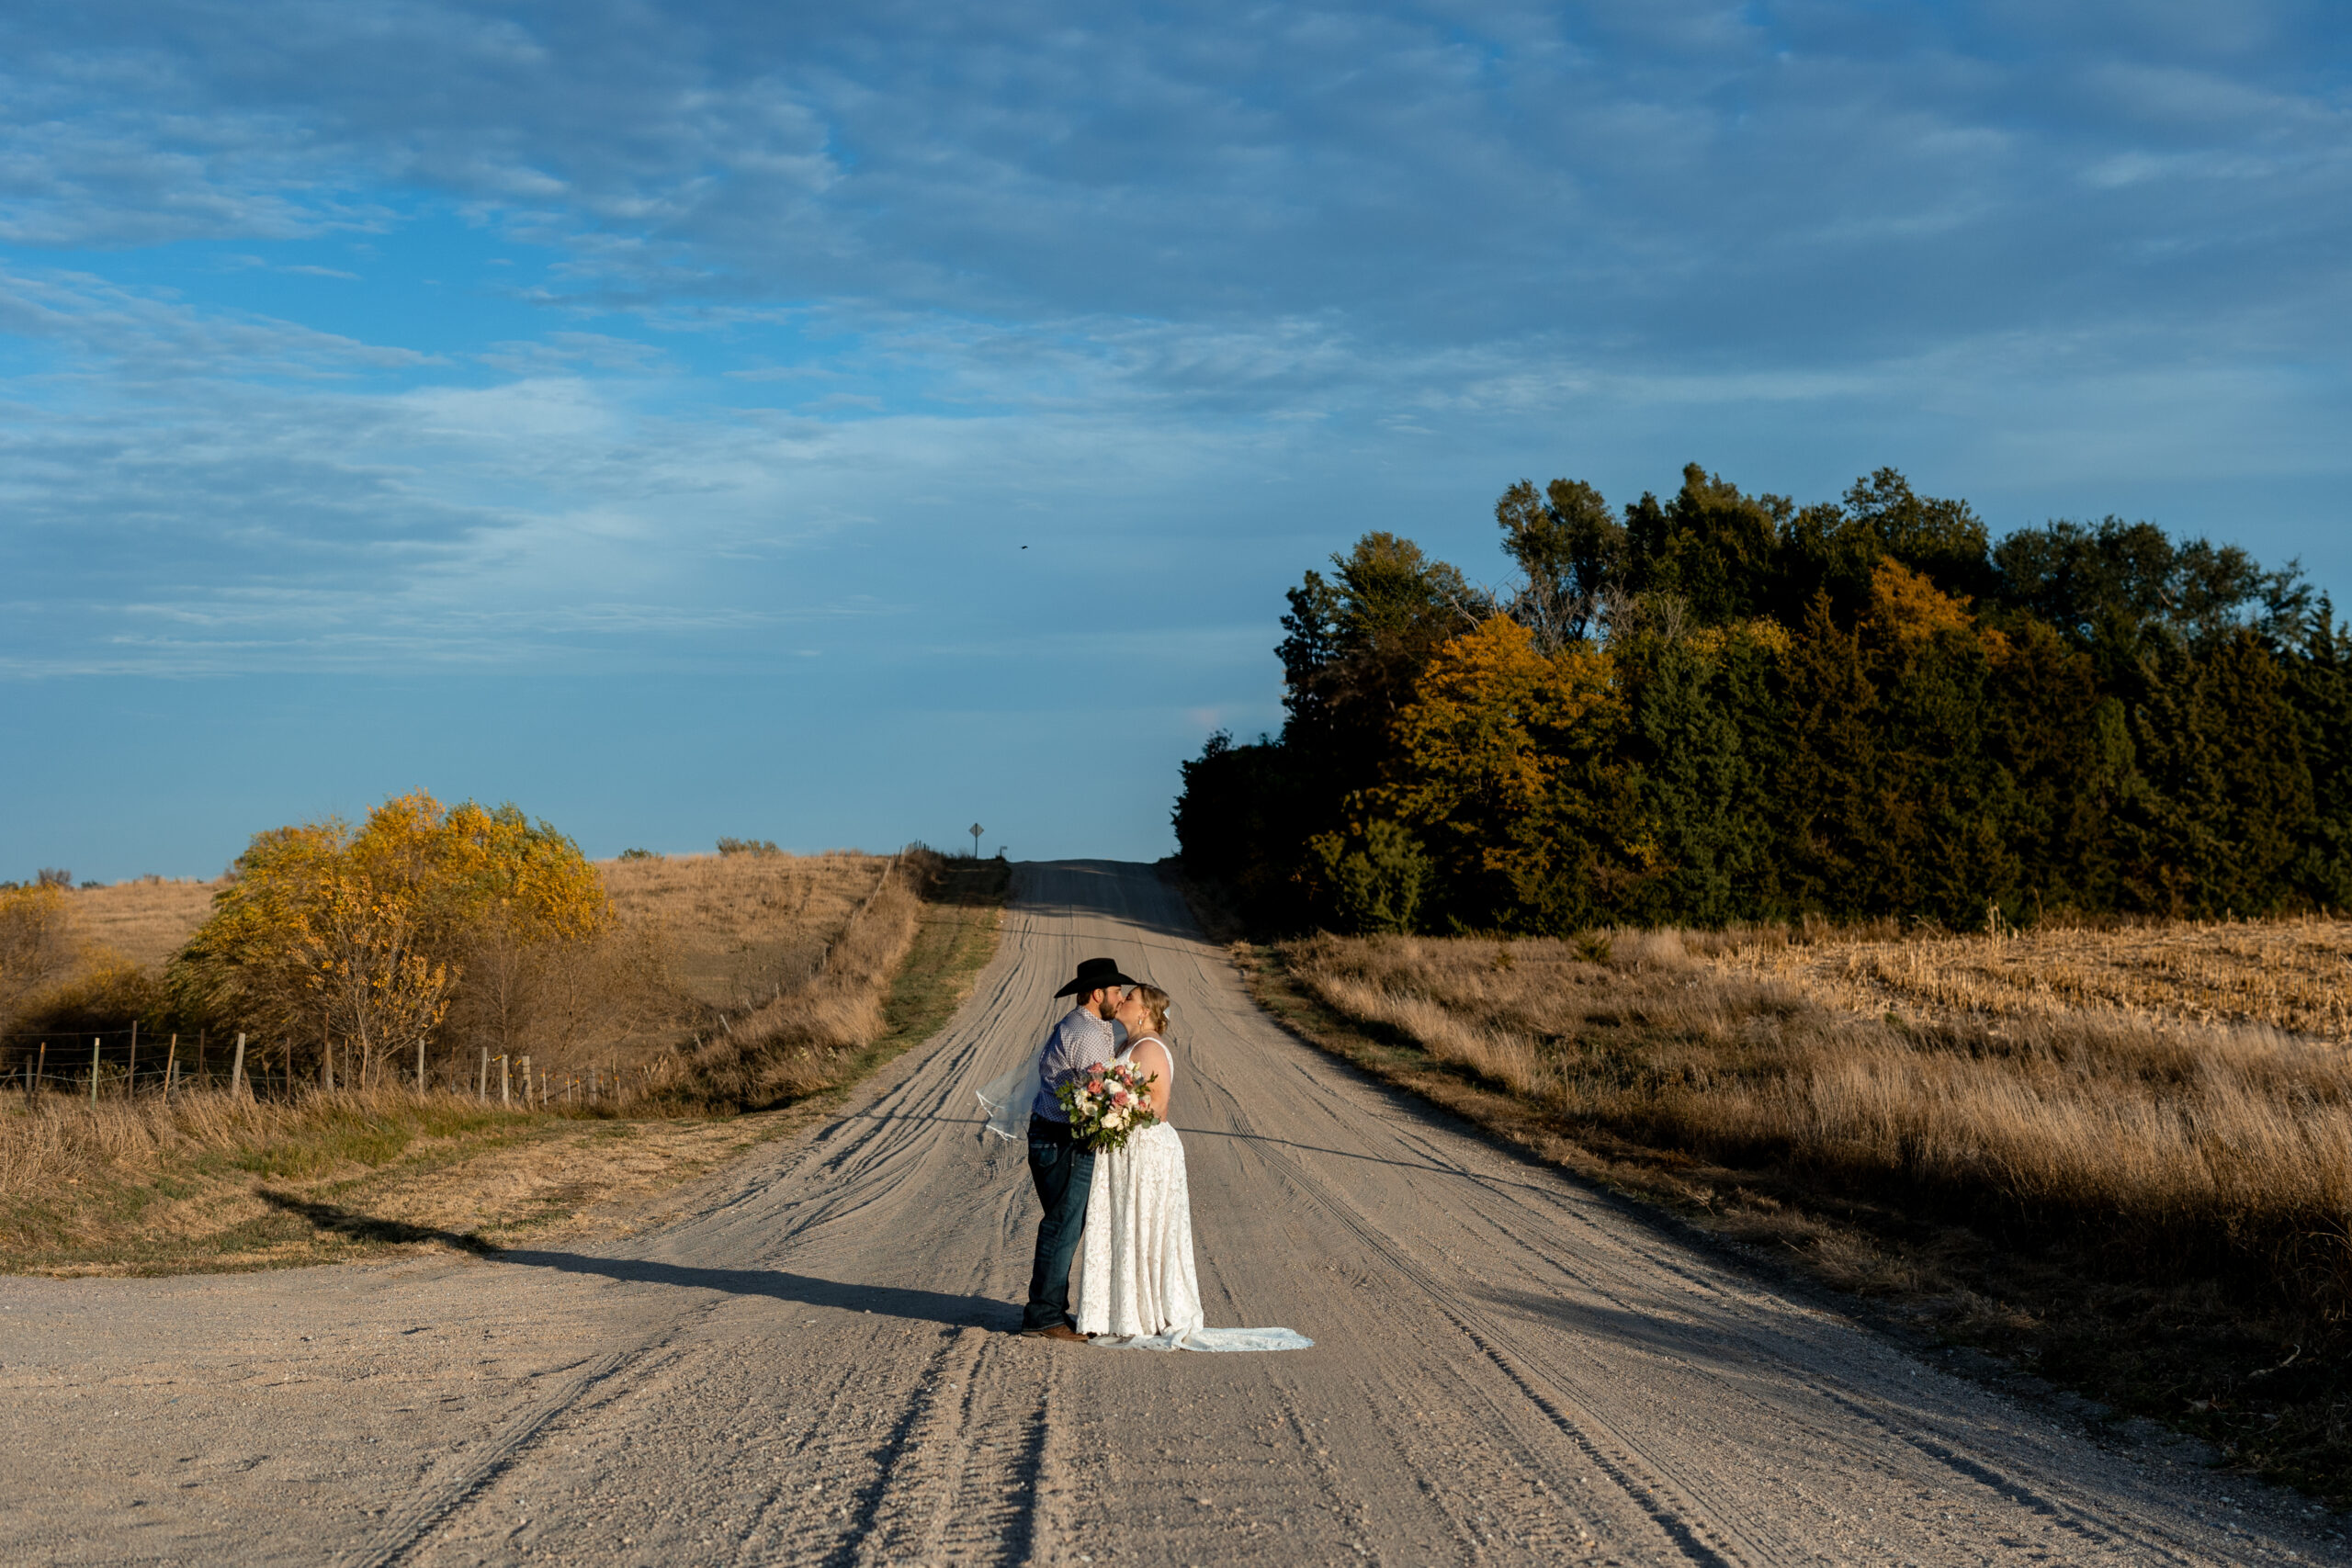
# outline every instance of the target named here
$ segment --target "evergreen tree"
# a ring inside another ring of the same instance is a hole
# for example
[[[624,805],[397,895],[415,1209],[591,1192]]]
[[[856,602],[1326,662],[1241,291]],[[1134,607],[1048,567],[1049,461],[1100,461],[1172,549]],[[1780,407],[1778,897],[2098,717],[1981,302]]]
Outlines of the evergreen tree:
[[[1781,528],[1794,513],[1789,502],[1776,496],[1748,497],[1730,483],[1693,464],[1685,467],[1682,485],[1670,502],[1661,506],[1651,493],[1627,508],[1624,589],[1632,593],[1667,595],[1680,599],[1702,626],[1747,619],[1767,610],[1775,595]]]
[[[2287,705],[2284,673],[2256,634],[2243,629],[2199,649],[2175,635],[2155,637],[2143,665],[2143,694],[2132,716],[2138,787],[2127,792],[2122,823],[2125,895],[2132,907],[2173,917],[2263,913],[2288,900],[2289,878],[2313,810],[2312,784],[2298,725]]]
[[[1641,815],[1655,834],[1662,869],[1634,908],[1646,922],[1715,925],[1782,914],[1788,907],[1777,852],[1778,787],[1788,742],[1778,684],[1788,637],[1770,622],[1736,628],[1727,634],[1638,642],[1621,656],[1630,694],[1629,757]]]
[[[2015,906],[2019,866],[2001,830],[2012,793],[1986,749],[1985,689],[1990,670],[1985,648],[1965,606],[1889,556],[1875,570],[1871,612],[1859,638],[1876,699],[1874,799],[1861,876],[1878,908],[1963,925],[1981,919],[1989,902]]]
[[[1871,869],[1881,862],[1876,692],[1867,674],[1859,632],[1838,626],[1825,594],[1816,596],[1792,642],[1782,690],[1790,738],[1779,783],[1782,836],[1779,852],[1792,904],[1797,909],[1838,913],[1879,913],[1889,908],[1885,891],[1871,886]]]
[[[2303,832],[2293,880],[2303,897],[2325,908],[2352,909],[2352,629],[2335,624],[2331,602],[2322,597],[2309,613],[2301,644],[2285,661],[2289,704],[2298,719],[2301,742],[2313,782],[2313,809]]]
[[[2018,863],[2016,893],[2003,907],[2011,920],[2065,911],[2098,911],[2117,908],[2120,891],[2112,822],[2134,772],[2134,755],[2124,704],[2098,691],[2090,655],[2072,649],[2054,628],[2031,618],[2012,617],[1986,637],[1990,666],[1985,709],[1985,746],[2002,778],[2006,796],[2000,829]]]
[[[1221,730],[1210,738],[1198,759],[1182,763],[1183,786],[1171,815],[1180,854],[1191,874],[1230,889],[1248,917],[1278,929],[1304,924],[1310,915],[1295,863],[1295,848],[1305,841],[1310,804],[1297,780],[1295,757],[1286,746],[1261,737],[1256,743],[1238,745]]]

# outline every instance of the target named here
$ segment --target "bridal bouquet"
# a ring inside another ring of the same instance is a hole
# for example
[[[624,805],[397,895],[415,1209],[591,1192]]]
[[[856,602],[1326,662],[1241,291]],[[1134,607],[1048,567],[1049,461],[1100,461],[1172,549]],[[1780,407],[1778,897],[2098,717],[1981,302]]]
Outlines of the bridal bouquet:
[[[1105,1152],[1122,1147],[1133,1134],[1158,1122],[1147,1089],[1155,1077],[1125,1061],[1091,1067],[1084,1077],[1063,1085],[1055,1091],[1067,1114],[1074,1139],[1092,1152]]]

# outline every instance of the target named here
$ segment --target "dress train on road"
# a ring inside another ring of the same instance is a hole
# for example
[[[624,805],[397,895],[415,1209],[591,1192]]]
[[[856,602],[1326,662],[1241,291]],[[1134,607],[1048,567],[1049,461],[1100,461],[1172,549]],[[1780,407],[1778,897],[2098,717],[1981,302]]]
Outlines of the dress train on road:
[[[1288,1328],[1211,1328],[1204,1326],[1194,1262],[1187,1175],[1182,1142],[1173,1127],[1159,1122],[1131,1136],[1124,1146],[1095,1157],[1080,1259],[1072,1283],[1079,1330],[1097,1336],[1096,1345],[1159,1350],[1265,1351],[1311,1348],[1312,1341]]]

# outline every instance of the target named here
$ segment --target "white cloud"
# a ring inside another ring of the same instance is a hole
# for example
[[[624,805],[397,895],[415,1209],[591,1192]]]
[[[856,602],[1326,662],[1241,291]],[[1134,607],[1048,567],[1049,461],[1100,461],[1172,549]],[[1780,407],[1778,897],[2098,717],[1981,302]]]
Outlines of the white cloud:
[[[2343,401],[2352,184],[2341,94],[2301,62],[2343,42],[2288,5],[2214,34],[2186,11],[2075,15],[1676,5],[1130,13],[1099,7],[745,9],[589,4],[496,17],[450,4],[93,4],[10,23],[0,75],[0,563],[31,592],[8,658],[238,667],[742,657],[807,615],[913,615],[912,602],[851,586],[861,539],[922,562],[956,539],[1042,521],[1131,543],[1209,537],[1248,496],[1363,480],[1376,505],[1414,506],[1397,476],[1541,451],[1565,464],[1753,449],[1801,468],[1849,474],[1907,449],[1973,455],[2012,474],[2316,472],[2342,464],[2325,428]],[[310,324],[208,296],[243,268],[351,280]],[[469,228],[503,282],[488,305],[424,214]],[[132,604],[161,631],[83,636],[74,615]],[[1369,520],[1306,509],[1301,536]]]

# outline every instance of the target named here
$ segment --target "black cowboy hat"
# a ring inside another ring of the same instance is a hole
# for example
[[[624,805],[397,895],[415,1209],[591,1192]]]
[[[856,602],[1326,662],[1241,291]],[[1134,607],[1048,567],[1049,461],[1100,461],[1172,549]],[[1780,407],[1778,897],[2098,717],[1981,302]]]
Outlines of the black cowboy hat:
[[[1080,963],[1075,978],[1055,994],[1057,998],[1085,995],[1113,986],[1133,986],[1140,983],[1121,972],[1114,961],[1107,956],[1085,959]]]

